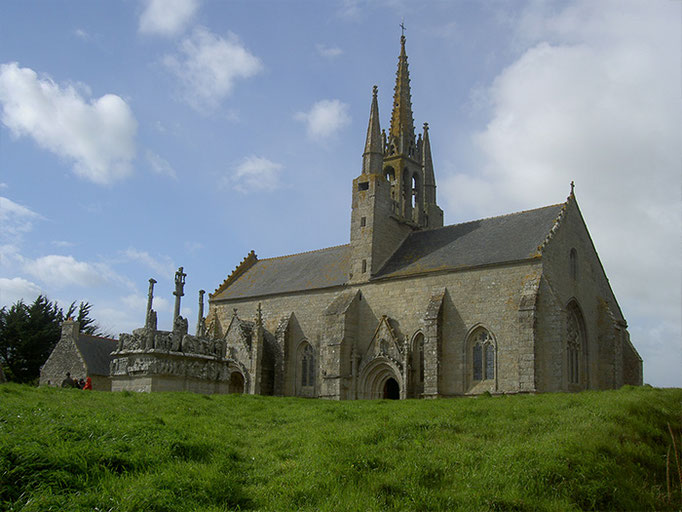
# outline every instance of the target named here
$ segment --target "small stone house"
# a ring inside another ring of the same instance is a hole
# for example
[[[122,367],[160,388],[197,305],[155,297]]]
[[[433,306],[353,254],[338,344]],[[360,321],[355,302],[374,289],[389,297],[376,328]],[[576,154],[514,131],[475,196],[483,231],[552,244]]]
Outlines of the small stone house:
[[[427,123],[418,137],[415,133],[407,58],[402,37],[388,134],[380,128],[376,86],[373,91],[361,173],[353,180],[349,244],[303,253],[260,260],[252,250],[209,298],[209,312],[204,319],[202,290],[196,336],[187,334],[187,321],[178,315],[185,273],[176,274],[176,304],[173,331],[157,331],[151,280],[146,325],[130,334],[122,334],[112,367],[113,390],[185,390],[214,393],[237,392],[337,399],[426,398],[474,395],[484,393],[527,393],[608,389],[642,382],[642,360],[630,340],[626,322],[586,226],[572,186],[566,202],[511,214],[444,226],[443,212],[436,202],[436,183]]]
[[[112,360],[111,354],[116,348],[118,340],[84,334],[79,332],[80,327],[78,322],[71,319],[63,321],[61,338],[41,369],[39,385],[60,386],[68,371],[73,379],[91,377],[94,390],[111,391],[110,365]]]

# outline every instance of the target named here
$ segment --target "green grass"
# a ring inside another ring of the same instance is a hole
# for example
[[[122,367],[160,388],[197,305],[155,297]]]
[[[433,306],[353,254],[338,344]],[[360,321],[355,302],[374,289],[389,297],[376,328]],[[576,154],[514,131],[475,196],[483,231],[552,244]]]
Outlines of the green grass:
[[[669,497],[666,480],[666,454],[671,444],[668,423],[676,434],[679,451],[682,425],[682,390],[626,387],[618,391],[423,401],[339,402],[237,395],[205,396],[181,393],[140,394],[87,392],[0,384],[0,509],[30,511],[63,510],[67,511],[284,510],[678,510],[682,506],[678,473],[671,453]]]

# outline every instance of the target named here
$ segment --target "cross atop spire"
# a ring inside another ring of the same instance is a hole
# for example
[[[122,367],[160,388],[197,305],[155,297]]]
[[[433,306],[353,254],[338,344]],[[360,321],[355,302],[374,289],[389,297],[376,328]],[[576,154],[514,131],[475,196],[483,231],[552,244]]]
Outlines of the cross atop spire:
[[[396,83],[394,91],[394,95],[393,108],[389,133],[387,155],[396,154],[415,157],[416,152],[415,133],[411,101],[411,97],[409,73],[406,53],[405,48],[405,36],[401,35],[401,48],[396,75]],[[401,24],[403,29],[405,24]]]
[[[406,29],[406,28],[404,24],[404,18],[401,22],[400,26],[401,28],[401,38],[405,37],[404,36],[404,33]]]

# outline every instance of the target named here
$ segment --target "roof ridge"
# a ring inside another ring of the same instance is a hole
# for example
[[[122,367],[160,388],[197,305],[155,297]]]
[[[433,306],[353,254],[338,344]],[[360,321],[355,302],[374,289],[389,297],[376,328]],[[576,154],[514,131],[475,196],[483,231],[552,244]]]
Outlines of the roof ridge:
[[[261,262],[269,260],[274,260],[287,258],[300,255],[309,254],[342,247],[349,247],[350,243],[345,244],[341,244],[324,248],[296,253],[291,254],[259,259],[258,261]]]
[[[476,219],[444,226],[441,228],[433,228],[435,229],[439,229],[462,225],[474,222],[480,222],[480,221],[496,219],[530,212],[542,209],[555,207],[559,206],[563,206],[567,203],[565,202],[559,203],[528,209],[515,212]],[[416,231],[415,233],[420,232]]]
[[[82,336],[86,336],[90,338],[95,338],[108,341],[116,342],[119,341],[114,338],[104,337],[106,336],[93,335],[81,332],[80,334],[79,332],[79,338]]]

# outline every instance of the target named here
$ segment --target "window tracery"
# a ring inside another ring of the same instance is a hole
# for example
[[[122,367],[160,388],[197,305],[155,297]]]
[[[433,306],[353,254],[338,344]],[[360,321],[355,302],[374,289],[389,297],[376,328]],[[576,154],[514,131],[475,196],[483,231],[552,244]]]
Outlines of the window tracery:
[[[581,376],[580,363],[582,349],[583,345],[582,334],[580,327],[580,321],[574,308],[569,308],[568,314],[567,335],[567,370],[569,383],[575,384],[579,384]]]
[[[313,347],[308,343],[306,343],[302,350],[300,362],[301,380],[301,386],[305,387],[314,386],[315,370],[315,365]]]
[[[495,363],[496,351],[493,339],[489,332],[485,328],[480,328],[474,334],[472,338],[472,348],[473,380],[475,381],[490,380],[495,378]]]

